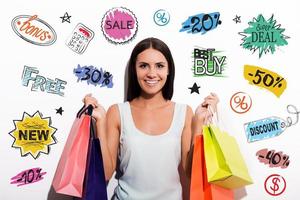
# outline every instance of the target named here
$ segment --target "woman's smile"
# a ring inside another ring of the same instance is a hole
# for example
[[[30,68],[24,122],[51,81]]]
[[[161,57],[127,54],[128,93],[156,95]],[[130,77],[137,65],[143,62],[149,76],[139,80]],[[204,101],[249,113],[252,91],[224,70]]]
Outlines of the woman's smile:
[[[156,86],[159,81],[160,80],[145,80],[145,82],[146,82],[148,86],[152,87]]]

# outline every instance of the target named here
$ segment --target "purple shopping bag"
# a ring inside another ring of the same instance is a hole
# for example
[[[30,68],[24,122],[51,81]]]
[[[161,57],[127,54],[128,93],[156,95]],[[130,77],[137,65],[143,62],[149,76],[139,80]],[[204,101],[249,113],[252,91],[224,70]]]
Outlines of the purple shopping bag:
[[[87,161],[86,166],[86,170],[84,184],[84,189],[82,198],[77,198],[75,199],[86,200],[107,200],[107,184],[105,178],[104,169],[101,150],[100,144],[100,140],[97,138],[96,133],[96,128],[94,120],[91,120],[90,129],[90,139],[89,144]]]

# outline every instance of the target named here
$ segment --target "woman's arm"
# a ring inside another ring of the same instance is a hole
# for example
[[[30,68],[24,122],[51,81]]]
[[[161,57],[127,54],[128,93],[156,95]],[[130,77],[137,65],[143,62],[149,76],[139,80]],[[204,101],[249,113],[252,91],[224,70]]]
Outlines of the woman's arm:
[[[193,112],[191,107],[189,106],[188,105],[186,113],[185,122],[182,134],[181,143],[181,160],[183,168],[187,175],[187,172],[189,168],[189,155],[188,155],[190,150],[192,135],[192,124]]]
[[[101,125],[100,123],[99,129],[100,132],[99,137],[102,138],[106,138],[105,140],[101,141],[101,149],[103,155],[104,153],[106,157],[103,156],[105,172],[105,176],[107,181],[111,178],[116,168],[117,155],[118,151],[120,135],[120,119],[119,110],[117,104],[114,104],[108,109],[106,117],[106,132],[103,131],[105,130],[101,130]]]
[[[196,135],[201,135],[203,130],[202,127],[204,124],[204,120],[200,117],[197,115],[193,115],[191,125],[191,139],[188,141],[190,142],[189,149],[187,153],[186,159],[185,170],[186,175],[190,178],[191,176],[192,165],[193,155],[194,139]]]
[[[190,106],[188,106],[185,122],[185,124],[182,135],[182,165],[187,176],[190,177],[192,164],[193,152],[193,147],[194,139],[195,135],[202,134],[202,128],[204,120],[200,116],[196,115],[194,115],[192,110]]]

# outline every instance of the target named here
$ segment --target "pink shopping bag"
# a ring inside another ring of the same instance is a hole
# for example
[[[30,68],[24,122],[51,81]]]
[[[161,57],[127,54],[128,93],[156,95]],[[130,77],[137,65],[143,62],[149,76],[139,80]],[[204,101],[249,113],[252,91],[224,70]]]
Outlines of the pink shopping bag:
[[[60,159],[56,170],[52,184],[54,189],[58,193],[66,194],[71,196],[82,197],[83,185],[85,174],[86,168],[87,154],[89,142],[90,128],[91,116],[85,114],[86,110],[91,106],[83,108],[79,111],[75,120],[73,123],[72,127],[65,145]]]

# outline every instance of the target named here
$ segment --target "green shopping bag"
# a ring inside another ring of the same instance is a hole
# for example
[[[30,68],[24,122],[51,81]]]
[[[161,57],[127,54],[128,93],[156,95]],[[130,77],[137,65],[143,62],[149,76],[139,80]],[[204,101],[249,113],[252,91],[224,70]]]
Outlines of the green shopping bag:
[[[207,125],[203,127],[204,145],[205,160],[207,168],[207,174],[208,182],[224,187],[224,188],[233,189],[245,186],[253,183],[251,178],[248,172],[248,170],[235,138],[220,130],[217,126],[213,125]]]

